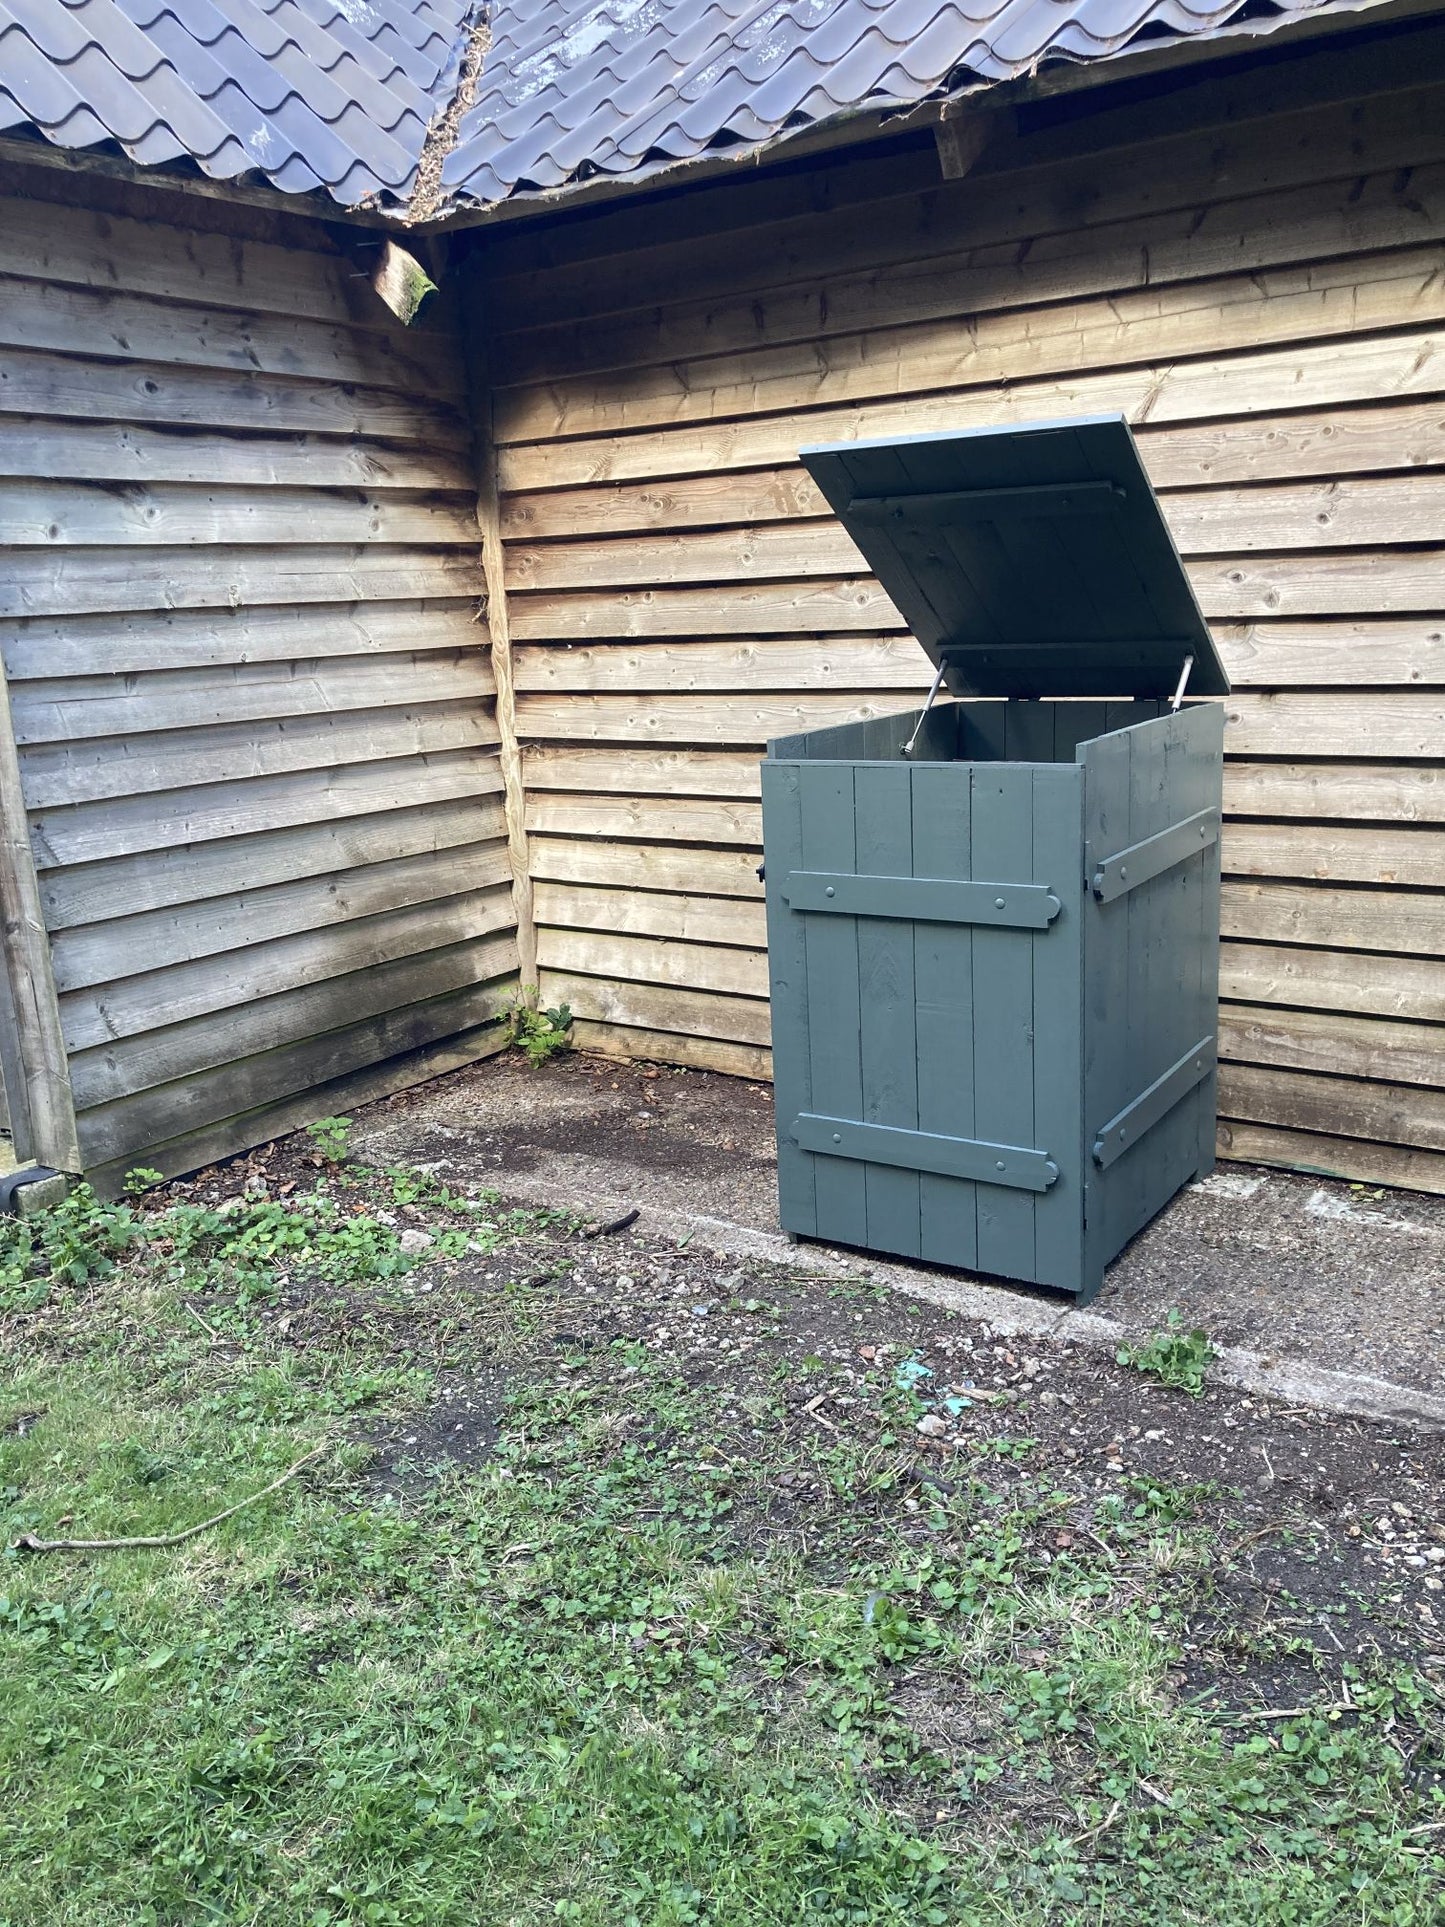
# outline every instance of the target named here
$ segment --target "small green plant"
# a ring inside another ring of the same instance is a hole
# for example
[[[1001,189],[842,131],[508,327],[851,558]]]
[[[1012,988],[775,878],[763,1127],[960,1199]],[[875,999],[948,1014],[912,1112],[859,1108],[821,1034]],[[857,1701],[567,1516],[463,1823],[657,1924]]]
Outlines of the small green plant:
[[[350,1154],[351,1119],[333,1116],[319,1119],[306,1126],[306,1131],[317,1151],[328,1164],[337,1165],[346,1161]]]
[[[539,1068],[555,1055],[571,1047],[572,1010],[567,1004],[549,1008],[536,1008],[527,1003],[524,995],[519,995],[511,1010],[509,1020],[509,1043],[523,1052],[532,1068]]]
[[[1202,1329],[1187,1329],[1179,1313],[1171,1309],[1167,1314],[1164,1329],[1155,1331],[1143,1344],[1123,1346],[1116,1354],[1118,1362],[1154,1376],[1163,1384],[1198,1397],[1203,1393],[1205,1370],[1217,1355]]]

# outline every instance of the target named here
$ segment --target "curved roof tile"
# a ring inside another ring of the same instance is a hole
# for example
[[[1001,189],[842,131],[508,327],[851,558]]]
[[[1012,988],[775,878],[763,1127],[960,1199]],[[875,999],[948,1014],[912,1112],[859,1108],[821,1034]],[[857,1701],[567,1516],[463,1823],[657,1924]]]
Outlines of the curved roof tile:
[[[515,195],[554,192],[595,173],[639,177],[710,151],[762,145],[786,130],[868,111],[901,110],[973,85],[1028,73],[1050,59],[1098,60],[1138,41],[1206,36],[1247,20],[1259,31],[1319,12],[1368,8],[1383,0],[788,0],[172,0],[0,0],[0,129],[33,128],[59,146],[82,148],[112,140],[142,166],[188,160],[218,180],[256,172],[287,193],[325,192],[339,204],[381,203],[404,210],[430,129],[452,103],[469,34],[485,13],[492,37],[477,92],[442,172],[447,206],[485,206]]]

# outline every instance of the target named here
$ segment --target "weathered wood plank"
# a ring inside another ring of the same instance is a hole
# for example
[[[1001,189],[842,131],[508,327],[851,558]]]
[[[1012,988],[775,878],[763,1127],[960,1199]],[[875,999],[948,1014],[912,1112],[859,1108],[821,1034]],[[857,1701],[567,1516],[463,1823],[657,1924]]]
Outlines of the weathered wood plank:
[[[133,675],[149,671],[270,663],[429,650],[473,650],[487,675],[487,631],[468,602],[432,603],[400,601],[346,605],[284,605],[203,611],[142,611],[101,615],[22,619],[0,624],[0,655],[13,682],[64,676]]]
[[[204,842],[340,819],[356,818],[473,799],[479,836],[501,832],[501,818],[487,800],[502,788],[496,754],[483,751],[462,751],[198,785],[183,789],[32,812],[31,839],[38,867],[43,870],[195,845]]]
[[[1325,1135],[1236,1120],[1220,1120],[1218,1135],[1220,1157],[1430,1193],[1445,1194],[1445,1155],[1339,1135]]]
[[[1082,375],[1127,361],[1170,361],[1257,350],[1265,344],[1366,336],[1386,326],[1437,326],[1445,316],[1445,295],[1438,276],[1438,245],[1378,252],[1061,303],[981,314],[674,362],[608,375],[554,378],[540,387],[499,391],[494,402],[495,432],[500,443],[580,438],[769,411],[871,402],[885,395]]]
[[[594,836],[615,839],[641,838],[762,848],[762,827],[759,806],[745,803],[682,798],[671,799],[612,796],[568,796],[543,793],[530,798],[527,815],[529,832],[571,836]]]
[[[337,323],[387,335],[400,334],[401,328],[372,296],[349,256],[315,247],[303,249],[172,224],[160,219],[139,219],[9,193],[0,202],[0,274],[38,278],[104,292],[121,291],[171,300],[179,287],[215,305]]]
[[[438,901],[467,892],[486,892],[507,881],[505,850],[495,841],[371,863],[364,868],[293,879],[198,903],[189,901],[53,931],[51,944],[57,988],[64,992],[110,983],[118,978],[209,958],[301,931],[339,927],[354,919],[421,902]],[[480,927],[495,929],[511,923],[506,897],[493,897],[477,904]]]
[[[649,984],[669,985],[683,990],[711,991],[766,999],[768,994],[767,958],[763,952],[634,935],[555,926],[539,928],[538,959],[541,969]]]
[[[733,695],[524,695],[518,697],[518,727],[525,737],[555,741],[705,745],[760,745],[770,739],[840,724],[900,715],[911,692],[902,691],[890,701],[886,695],[813,691],[794,696],[745,690]],[[1332,693],[1315,695],[1234,695],[1226,700],[1229,751],[1243,756],[1297,755],[1305,744],[1313,755],[1357,759],[1364,742],[1379,756],[1437,761],[1445,727],[1445,696],[1385,692],[1364,694]]]
[[[735,642],[658,642],[641,645],[602,645],[562,648],[539,644],[517,650],[517,687],[522,694],[662,691],[800,691],[816,689],[883,689],[911,693],[931,681],[932,665],[912,637],[875,638],[811,636],[804,639],[750,640]]]
[[[175,367],[209,368],[240,375],[260,374],[332,381],[355,381],[433,400],[456,394],[456,345],[443,336],[431,336],[423,346],[404,331],[388,334],[290,316],[281,318],[115,292],[83,289],[26,278],[9,278],[0,307],[0,347],[42,350],[123,362],[159,362]]]
[[[1354,950],[1303,949],[1286,945],[1228,943],[1221,947],[1220,995],[1227,1000],[1277,1006],[1298,1006],[1445,1024],[1445,962],[1431,958],[1368,955]],[[1444,1036],[1438,1047],[1445,1053]]]
[[[0,526],[7,544],[18,547],[99,547],[115,545],[265,544],[282,548],[297,543],[349,544],[370,542],[475,545],[476,533],[468,499],[425,494],[274,486],[260,489],[234,486],[32,480],[0,483]]]
[[[471,490],[473,480],[470,464],[461,451],[450,447],[409,448],[381,441],[303,433],[248,436],[195,425],[199,433],[119,422],[10,416],[0,434],[0,476],[138,485],[219,484],[240,488],[302,487],[378,490]]]
[[[631,248],[590,259],[585,222],[566,254],[544,274],[498,275],[495,311],[503,328],[519,333],[580,311],[598,316],[692,299],[718,300],[789,284],[805,286],[852,272],[887,280],[891,271],[966,248],[1101,227],[1152,210],[1225,204],[1244,182],[1261,196],[1357,168],[1385,168],[1439,159],[1439,107],[1429,85],[1415,96],[1400,94],[1367,104],[1340,101],[1299,111],[1280,133],[1282,104],[1247,128],[1229,125],[1205,140],[1185,122],[1108,152],[1107,118],[1091,116],[1069,136],[1060,131],[1000,145],[964,183],[936,182],[922,193],[893,188],[881,206],[860,205],[844,190],[832,208],[768,221],[759,237],[733,233],[725,211],[737,192],[707,196],[713,227],[668,249],[654,228]],[[1059,139],[1067,141],[1070,163],[1060,166]]]
[[[1339,947],[1343,950],[1445,957],[1445,895],[1413,890],[1332,888],[1317,884],[1255,883],[1225,879],[1222,892],[1222,926],[1226,936],[1253,941]]]
[[[731,945],[763,950],[767,944],[764,905],[737,899],[596,887],[574,883],[540,881],[535,891],[537,925],[566,930],[610,931],[639,936],[655,936],[691,944]]]
[[[471,444],[465,419],[453,408],[343,379],[321,382],[176,366],[161,362],[109,361],[38,351],[0,349],[0,415],[45,416],[209,429],[228,428],[385,438],[429,448],[464,450]]]
[[[502,1014],[510,992],[506,979],[492,984],[476,985],[275,1049],[221,1068],[204,1077],[185,1078],[82,1113],[79,1121],[82,1151],[88,1165],[148,1162],[151,1151],[177,1139],[191,1138],[190,1155],[196,1156],[197,1134],[208,1126],[225,1124],[220,1142],[239,1142],[249,1128],[244,1113],[266,1111],[282,1098],[305,1097],[299,1115],[310,1115],[318,1094],[335,1081],[450,1037],[456,1037]]]
[[[1412,158],[1418,163],[1433,149],[1433,161],[1410,169],[1309,183],[1277,196],[1226,194],[1203,204],[1156,209],[1121,221],[1029,234],[1026,249],[1013,239],[898,263],[891,272],[832,273],[757,292],[743,285],[720,299],[677,300],[606,318],[567,319],[504,338],[498,344],[498,380],[509,387],[632,371],[793,342],[806,343],[1036,305],[1214,278],[1226,273],[1269,270],[1330,255],[1436,240],[1445,230],[1445,137],[1416,128]],[[1434,114],[1445,115],[1445,98],[1437,90],[1429,99]]]
[[[768,1048],[577,1018],[572,1032],[575,1049],[625,1061],[651,1061],[712,1071],[760,1082],[772,1080],[772,1056]],[[542,998],[548,1005],[555,1001],[548,978],[543,974]]]
[[[1313,756],[1357,757],[1366,743],[1374,757],[1438,761],[1445,723],[1445,692],[1415,695],[1394,692],[1331,694],[1236,695],[1226,699],[1227,742],[1231,755],[1294,755],[1306,744]]]
[[[1445,1031],[1436,1025],[1319,1010],[1265,1009],[1252,1005],[1224,1005],[1220,1014],[1219,1047],[1222,1058],[1253,1065],[1275,1065],[1371,1080],[1445,1088]]]
[[[797,698],[747,693],[718,699],[653,696],[518,696],[518,730],[525,738],[580,742],[708,744],[712,743],[762,745],[770,739],[837,724],[896,714],[899,703],[833,694],[812,694]]]
[[[192,913],[244,919],[244,905],[269,885],[291,892],[276,902],[328,905],[331,921],[367,914],[382,904],[359,905],[366,892],[384,890],[387,877],[369,877],[366,866],[405,861],[412,867],[394,876],[399,888],[425,885],[437,897],[456,893],[446,886],[448,864],[463,862],[457,853],[472,848],[468,861],[477,875],[492,870],[491,844],[502,835],[501,812],[494,798],[482,803],[462,799],[364,818],[284,827],[225,840],[170,849],[160,864],[151,852],[42,873],[40,887],[47,925],[59,946],[61,933],[81,927],[100,934],[109,921],[149,912],[182,918]],[[113,975],[134,967],[118,949],[122,933],[92,937],[101,961],[110,961]],[[251,940],[260,941],[266,933],[257,926]],[[108,942],[115,953],[107,959],[101,954]]]
[[[1445,331],[1425,329],[1179,361],[1111,368],[1070,378],[1006,381],[932,394],[901,392],[889,401],[744,413],[737,420],[658,429],[650,433],[594,436],[561,443],[529,441],[499,451],[500,485],[509,493],[777,466],[795,461],[799,445],[1053,419],[1073,414],[1122,411],[1133,424],[1165,425],[1278,414],[1284,395],[1297,410],[1376,402],[1380,396],[1438,396],[1445,382],[1442,366]]]
[[[190,1083],[233,1063],[264,1053],[308,1043],[320,1034],[385,1013],[418,1007],[433,999],[516,971],[515,938],[507,934],[463,942],[418,956],[405,956],[342,975],[329,977],[230,1008],[72,1053],[71,1063],[78,1103],[84,1111],[183,1079]]]
[[[1445,1150],[1445,1092],[1414,1086],[1327,1076],[1317,1073],[1230,1063],[1221,1066],[1219,1084],[1220,1116],[1318,1133],[1362,1138],[1434,1151]]]
[[[14,722],[18,744],[72,744],[160,730],[173,730],[406,705],[419,695],[437,702],[480,701],[492,694],[492,677],[479,650],[395,657],[347,657],[280,664],[266,663],[161,671],[138,677],[75,677],[24,684],[14,694]]]
[[[756,851],[743,849],[723,850],[701,846],[683,849],[655,844],[620,844],[601,840],[538,836],[531,843],[533,878],[539,880],[671,893],[688,892],[706,896],[763,899],[763,884],[758,880]]]
[[[524,693],[619,691],[885,689],[912,694],[931,680],[932,665],[908,635],[809,635],[694,642],[661,638],[643,643],[530,644],[516,651],[518,687]],[[1236,688],[1343,687],[1445,684],[1445,624],[1427,617],[1409,621],[1328,621],[1215,625],[1215,636]]]
[[[32,810],[175,789],[218,780],[228,771],[234,779],[488,746],[497,741],[493,720],[472,701],[462,706],[428,705],[423,698],[404,708],[292,719],[289,723],[265,723],[132,737],[119,742],[93,741],[84,745],[44,746],[28,750],[23,760],[24,792]]]
[[[654,1033],[661,1032],[763,1046],[769,1043],[767,1002],[700,991],[681,991],[668,987],[620,982],[550,970],[542,977],[541,994],[548,1004],[566,1002],[581,1021],[636,1027]]]
[[[673,585],[513,594],[513,637],[530,642],[618,641],[633,637],[675,638],[791,634],[816,630],[826,635],[847,631],[901,632],[903,627],[893,604],[867,576],[762,579],[744,573],[721,594],[717,588]],[[1204,615],[1227,623],[1276,618],[1433,612],[1445,598],[1445,550],[1275,554],[1262,558],[1195,559],[1187,569]],[[729,543],[722,543],[705,564],[725,582]],[[640,558],[629,578],[634,585],[650,579]],[[689,553],[681,566],[702,565],[701,555]],[[689,537],[688,544],[706,543],[710,538]]]
[[[13,1097],[7,1108],[18,1133],[15,1148],[20,1159],[34,1159],[64,1172],[81,1169],[73,1095],[39,887],[29,841],[20,767],[13,738],[6,678],[0,672],[0,1009],[6,1021],[6,1047],[0,1073]]]
[[[355,1108],[498,1053],[507,1047],[508,1031],[499,1020],[512,992],[504,979],[490,1000],[498,1013],[469,1028],[444,1030],[438,1042],[402,1049],[308,1089],[167,1139],[144,1142],[144,1163],[168,1176],[183,1174],[272,1140],[322,1116],[345,1114]],[[101,1196],[116,1196],[137,1157],[123,1155],[90,1167],[88,1176]]]
[[[1222,848],[1223,869],[1232,876],[1267,876],[1431,888],[1445,887],[1445,833],[1427,828],[1363,828],[1335,825],[1274,825],[1251,822],[1225,824]]]
[[[725,751],[613,749],[586,747],[528,745],[524,759],[527,791],[562,790],[585,794],[611,792],[674,796],[757,797],[759,790],[759,759],[754,753]]]
[[[1322,820],[1349,818],[1429,824],[1445,822],[1445,769],[1426,764],[1263,763],[1227,762],[1225,772],[1225,807],[1228,814],[1242,816],[1301,817]]]
[[[0,617],[57,616],[147,609],[236,607],[240,605],[463,597],[475,591],[474,553],[377,544],[369,546],[296,546],[260,552],[240,547],[215,545],[199,550],[156,548],[137,553],[129,548],[12,551],[0,581]]]
[[[504,885],[491,891],[401,905],[341,926],[300,932],[238,950],[114,980],[96,988],[69,992],[60,1001],[67,1046],[72,1052],[103,1047],[110,1042],[198,1018],[362,970],[511,929]]]

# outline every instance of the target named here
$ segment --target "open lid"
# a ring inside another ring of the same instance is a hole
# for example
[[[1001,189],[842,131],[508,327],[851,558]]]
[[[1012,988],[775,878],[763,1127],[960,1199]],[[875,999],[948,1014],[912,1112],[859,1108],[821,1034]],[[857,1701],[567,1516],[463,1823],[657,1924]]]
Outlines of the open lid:
[[[1175,691],[1186,655],[1194,657],[1188,692],[1203,695],[1228,694],[1227,678],[1124,418],[1113,414],[1046,423],[803,448],[801,458],[886,591],[955,694],[991,697],[1168,697]]]

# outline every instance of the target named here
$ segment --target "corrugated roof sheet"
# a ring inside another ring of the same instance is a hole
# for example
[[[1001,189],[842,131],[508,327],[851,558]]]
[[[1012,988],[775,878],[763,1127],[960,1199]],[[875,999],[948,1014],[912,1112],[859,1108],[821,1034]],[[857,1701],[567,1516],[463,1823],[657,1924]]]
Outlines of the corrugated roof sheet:
[[[1245,20],[1262,30],[1310,15],[1381,3],[1374,0],[912,0],[496,0],[488,10],[491,39],[478,90],[442,172],[447,204],[487,206],[517,193],[550,193],[591,175],[640,176],[714,150],[756,147],[785,132],[865,111],[907,108],[969,87],[1031,73],[1048,61],[1107,59],[1139,41],[1202,37]],[[67,149],[113,142],[144,167],[188,160],[217,180],[257,174],[289,193],[324,192],[341,205],[406,204],[429,129],[453,99],[476,10],[464,0],[0,0],[0,129],[33,128]]]

